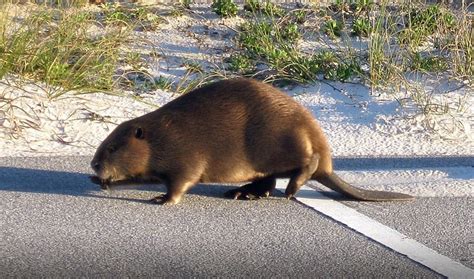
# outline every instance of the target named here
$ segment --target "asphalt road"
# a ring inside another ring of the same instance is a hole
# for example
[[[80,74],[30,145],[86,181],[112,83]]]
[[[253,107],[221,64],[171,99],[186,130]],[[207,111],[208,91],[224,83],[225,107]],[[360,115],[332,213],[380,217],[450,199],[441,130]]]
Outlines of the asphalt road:
[[[381,277],[385,278],[416,277],[441,277],[440,275],[297,202],[285,200],[281,194],[260,201],[235,201],[222,198],[223,193],[232,186],[210,185],[197,185],[180,204],[173,206],[161,206],[148,203],[149,199],[165,190],[162,186],[148,185],[105,193],[88,181],[90,157],[66,157],[61,158],[0,158],[0,277],[173,277],[282,277],[303,278],[326,277]],[[372,203],[345,201],[340,202],[382,223],[473,269],[472,198],[421,198],[409,203]],[[340,199],[339,195],[331,194],[333,198]]]

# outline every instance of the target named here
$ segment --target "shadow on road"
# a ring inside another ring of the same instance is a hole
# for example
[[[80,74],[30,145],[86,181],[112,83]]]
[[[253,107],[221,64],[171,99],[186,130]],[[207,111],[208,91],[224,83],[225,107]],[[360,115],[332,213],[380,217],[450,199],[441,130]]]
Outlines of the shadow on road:
[[[99,186],[91,182],[89,178],[89,174],[60,171],[7,167],[0,167],[0,191],[50,194],[76,196],[119,200],[131,202],[146,203],[151,203],[148,199],[129,198],[123,195],[115,196],[115,194],[121,190],[131,190],[146,191],[150,192],[150,198],[165,192],[166,190],[165,185],[151,183],[114,186],[114,195],[109,195],[105,192],[100,190]],[[239,186],[235,185],[199,184],[192,188],[188,193],[190,195],[204,196],[224,199],[224,193],[230,189]],[[279,197],[283,197],[282,192],[274,191],[274,196]]]
[[[89,178],[89,174],[46,170],[32,169],[9,167],[0,167],[0,191],[35,193],[51,194],[88,197],[123,200],[133,202],[150,202],[147,200],[136,199],[123,197],[116,197],[109,195],[105,192],[101,191],[99,186],[91,182]],[[223,197],[223,193],[229,188],[217,185],[198,185],[189,192],[192,194],[215,197]],[[152,191],[157,193],[150,194],[150,198],[161,193],[165,192],[165,187],[162,185],[146,183],[148,184],[138,185],[138,184],[114,187],[114,191],[129,190]]]
[[[10,166],[0,167],[0,191],[53,194],[122,200],[132,202],[149,203],[148,199],[129,198],[125,192],[121,194],[120,190],[127,190],[150,191],[149,199],[166,191],[163,185],[146,183],[114,187],[113,195],[101,191],[99,186],[91,182],[88,173],[62,171],[56,170],[39,170],[44,162],[42,158],[30,158],[36,165],[31,168],[22,168],[14,167],[15,162]],[[432,157],[388,158],[335,158],[335,170],[408,169],[439,168],[451,178],[467,180],[472,179],[474,172],[465,171],[474,167],[474,157],[470,156]],[[188,194],[224,199],[224,193],[236,185],[200,184],[191,189]],[[48,158],[48,162],[59,168],[65,158]],[[345,200],[344,196],[332,191],[323,194],[337,200]],[[279,198],[284,196],[276,190],[273,194]],[[297,196],[304,197],[306,191],[300,191]],[[84,156],[84,162],[88,162],[90,158]],[[455,167],[463,167],[458,169]]]

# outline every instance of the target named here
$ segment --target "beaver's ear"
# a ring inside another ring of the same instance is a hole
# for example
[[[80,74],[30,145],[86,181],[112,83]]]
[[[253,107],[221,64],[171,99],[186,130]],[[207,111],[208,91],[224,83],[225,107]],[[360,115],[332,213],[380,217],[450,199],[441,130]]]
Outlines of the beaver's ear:
[[[141,127],[137,127],[139,128],[136,128],[135,133],[135,137],[138,139],[144,139],[144,132],[142,128]]]

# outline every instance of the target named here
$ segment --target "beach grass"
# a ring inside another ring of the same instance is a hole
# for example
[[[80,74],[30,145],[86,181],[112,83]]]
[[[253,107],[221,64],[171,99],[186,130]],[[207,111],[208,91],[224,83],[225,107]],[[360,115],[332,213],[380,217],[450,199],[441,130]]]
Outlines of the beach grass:
[[[125,45],[138,33],[155,32],[167,18],[159,13],[160,7],[132,5],[105,4],[94,10],[85,8],[88,1],[56,0],[32,6],[26,11],[13,4],[5,4],[0,11],[0,79],[13,75],[46,84],[54,88],[48,97],[54,98],[71,91],[78,93],[105,92],[124,89],[146,91],[159,89],[184,93],[216,77],[247,76],[282,85],[290,83],[303,84],[332,81],[361,83],[375,90],[395,89],[411,92],[411,99],[419,106],[422,113],[445,112],[446,105],[438,102],[430,94],[414,84],[420,76],[451,80],[472,87],[474,74],[473,17],[469,6],[458,6],[454,8],[440,4],[428,4],[422,1],[399,1],[395,4],[385,0],[375,3],[369,0],[349,1],[335,1],[332,5],[281,6],[268,1],[248,0],[240,7],[232,1],[214,1],[208,8],[220,16],[227,18],[238,16],[245,19],[236,29],[233,49],[222,63],[227,66],[210,70],[195,62],[185,61],[186,74],[178,83],[160,75],[155,76],[146,69],[150,60],[142,53],[126,50]],[[185,9],[188,16],[193,14],[193,1],[181,1],[180,9]],[[125,73],[119,69],[131,69]],[[443,108],[434,110],[425,107]]]

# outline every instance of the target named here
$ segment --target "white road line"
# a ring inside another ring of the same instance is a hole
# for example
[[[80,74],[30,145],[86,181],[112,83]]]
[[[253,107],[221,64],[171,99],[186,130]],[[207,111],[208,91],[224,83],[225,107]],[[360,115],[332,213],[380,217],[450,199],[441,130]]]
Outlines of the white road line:
[[[315,190],[304,185],[301,189],[306,190],[303,197],[301,193],[296,197],[297,200],[325,215],[343,224],[379,243],[419,263],[440,274],[449,278],[474,278],[474,270],[471,269],[433,250],[393,229],[382,224],[362,214],[355,210],[327,197]],[[288,179],[278,179],[276,188],[281,191],[287,187]]]

